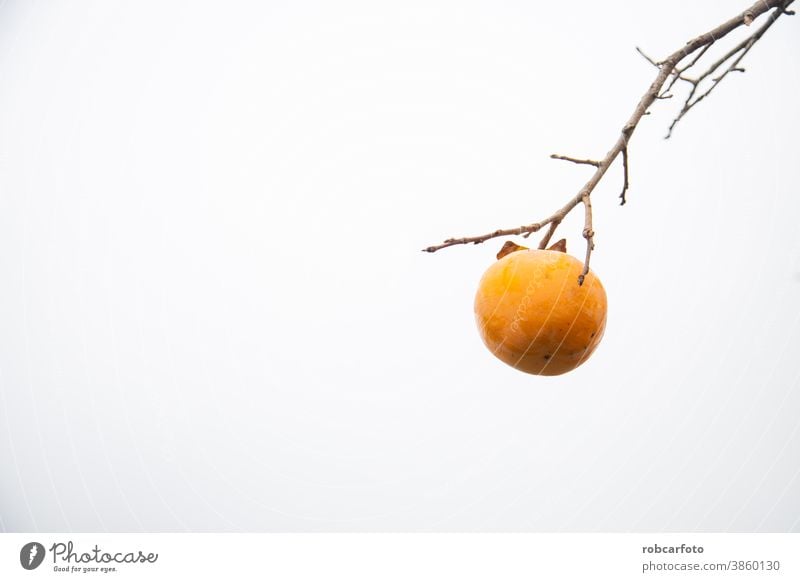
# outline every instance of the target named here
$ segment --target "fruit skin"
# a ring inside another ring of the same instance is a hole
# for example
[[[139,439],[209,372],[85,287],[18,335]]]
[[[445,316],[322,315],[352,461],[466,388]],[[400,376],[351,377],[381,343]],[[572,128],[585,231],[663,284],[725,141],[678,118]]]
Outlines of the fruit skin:
[[[583,263],[566,253],[553,250],[535,250],[525,249],[511,252],[498,260],[487,269],[480,282],[474,304],[476,319],[483,342],[496,357],[514,368],[531,374],[553,376],[573,370],[588,359],[599,343],[605,330],[607,307],[606,293],[599,279],[590,270],[581,286],[577,282],[583,268]]]

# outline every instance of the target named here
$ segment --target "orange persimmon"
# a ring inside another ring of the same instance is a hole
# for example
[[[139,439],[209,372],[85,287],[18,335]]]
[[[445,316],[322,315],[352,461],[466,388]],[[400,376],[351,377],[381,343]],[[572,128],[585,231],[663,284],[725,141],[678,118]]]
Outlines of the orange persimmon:
[[[476,319],[481,337],[488,348],[497,358],[518,370],[532,374],[552,376],[571,371],[587,360],[599,343],[605,330],[607,307],[606,293],[600,281],[591,270],[580,285],[578,279],[584,267],[579,260],[556,248],[566,249],[561,241],[548,250],[534,250],[508,243],[498,255],[498,260],[487,269],[480,282],[474,305]]]

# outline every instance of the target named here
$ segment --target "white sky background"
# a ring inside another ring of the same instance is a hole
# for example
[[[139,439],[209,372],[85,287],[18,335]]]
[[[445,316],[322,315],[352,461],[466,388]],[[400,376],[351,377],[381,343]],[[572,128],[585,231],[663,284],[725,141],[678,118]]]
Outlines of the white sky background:
[[[578,191],[592,170],[548,159],[550,153],[601,158],[656,73],[633,49],[638,46],[659,58],[747,7],[746,0],[703,2],[355,2],[3,2],[0,13],[0,530],[150,530],[739,530],[800,531],[800,242],[797,238],[800,20],[781,19],[718,90],[680,123],[672,140],[661,140],[679,105],[678,98],[656,103],[631,140],[629,204],[617,206],[622,171],[615,165],[593,195],[597,246],[592,263],[609,296],[607,335],[590,361],[569,375],[545,379],[520,373],[495,360],[480,342],[471,311],[476,284],[503,241],[424,254],[419,250],[448,236],[475,234],[543,219]],[[577,257],[583,254],[580,209],[559,228]]]

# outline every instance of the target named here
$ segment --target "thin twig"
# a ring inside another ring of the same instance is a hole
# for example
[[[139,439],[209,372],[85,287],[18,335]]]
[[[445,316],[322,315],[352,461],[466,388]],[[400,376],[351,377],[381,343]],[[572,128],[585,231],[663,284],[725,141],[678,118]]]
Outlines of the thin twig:
[[[585,211],[585,222],[583,232],[583,236],[586,240],[586,251],[583,269],[578,279],[579,286],[583,284],[585,277],[589,272],[590,268],[590,262],[591,254],[594,248],[594,233],[592,223],[592,215],[591,198],[589,194],[586,194],[582,199]]]
[[[591,165],[597,168],[600,164],[600,162],[595,160],[574,158],[569,156],[565,156],[557,154],[551,154],[549,158],[567,161],[577,164],[582,165]]]
[[[469,237],[453,238],[446,239],[443,243],[427,247],[422,251],[431,253],[450,246],[468,244],[479,244],[491,239],[504,236],[521,235],[525,236],[538,231],[544,226],[552,222],[552,217],[544,221],[514,228],[504,229],[499,229],[487,234]]]
[[[676,68],[676,72],[681,74],[694,66],[699,60],[715,42],[713,39],[712,41],[702,48],[695,56],[687,66],[681,67],[679,71]]]
[[[692,60],[686,65],[682,67],[676,67],[672,73],[673,77],[672,81],[667,86],[663,93],[668,93],[679,79],[693,84],[697,82],[695,80],[684,76],[683,73],[692,68],[706,52],[710,47],[714,45],[714,40],[700,50],[699,50]]]
[[[515,228],[501,229],[482,235],[447,239],[443,243],[425,248],[424,252],[434,252],[450,246],[465,244],[478,244],[497,237],[520,235],[527,237],[549,225],[540,247],[547,244],[558,226],[575,206],[583,202],[587,215],[587,224],[584,228],[584,235],[587,239],[587,251],[584,266],[584,276],[588,271],[594,233],[591,226],[591,207],[590,196],[618,155],[623,154],[623,189],[620,196],[622,205],[626,200],[626,194],[629,186],[628,171],[628,142],[642,117],[648,113],[648,108],[660,97],[664,97],[677,80],[683,80],[694,85],[682,110],[670,128],[670,133],[675,125],[691,108],[708,95],[728,73],[740,69],[739,64],[744,56],[781,14],[789,14],[788,7],[795,0],[758,0],[754,5],[710,31],[693,39],[661,61],[655,61],[638,49],[640,53],[658,69],[658,74],[642,97],[611,148],[601,160],[582,159],[556,155],[550,156],[578,164],[592,165],[596,168],[593,174],[580,190],[562,207],[544,220]],[[695,66],[711,45],[719,41],[733,30],[751,22],[772,9],[768,21],[752,35],[737,45],[695,80],[684,76],[684,72]],[[718,78],[712,81],[712,88],[694,99],[698,84],[735,55],[739,55]],[[682,68],[678,66],[682,61],[692,55],[692,60]],[[666,90],[662,91],[665,83],[670,76],[674,77]]]
[[[657,68],[661,68],[661,63],[658,62],[653,59],[643,51],[640,47],[636,46],[635,50],[652,65]]]
[[[546,249],[556,229],[560,223],[560,220],[554,220],[550,222],[549,227],[543,238],[541,240],[538,247],[540,249]]]
[[[628,150],[627,146],[622,149],[623,171],[623,185],[621,193],[619,196],[620,200],[620,205],[624,205],[626,202],[626,194],[629,187],[628,155]]]

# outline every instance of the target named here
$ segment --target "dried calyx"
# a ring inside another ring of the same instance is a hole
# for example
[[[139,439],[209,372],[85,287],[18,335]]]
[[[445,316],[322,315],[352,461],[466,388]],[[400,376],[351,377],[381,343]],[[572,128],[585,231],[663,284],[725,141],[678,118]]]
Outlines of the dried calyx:
[[[521,250],[528,250],[528,247],[522,246],[510,241],[506,241],[495,257],[499,260],[511,253]],[[567,252],[566,239],[561,239],[545,249],[565,253]]]

